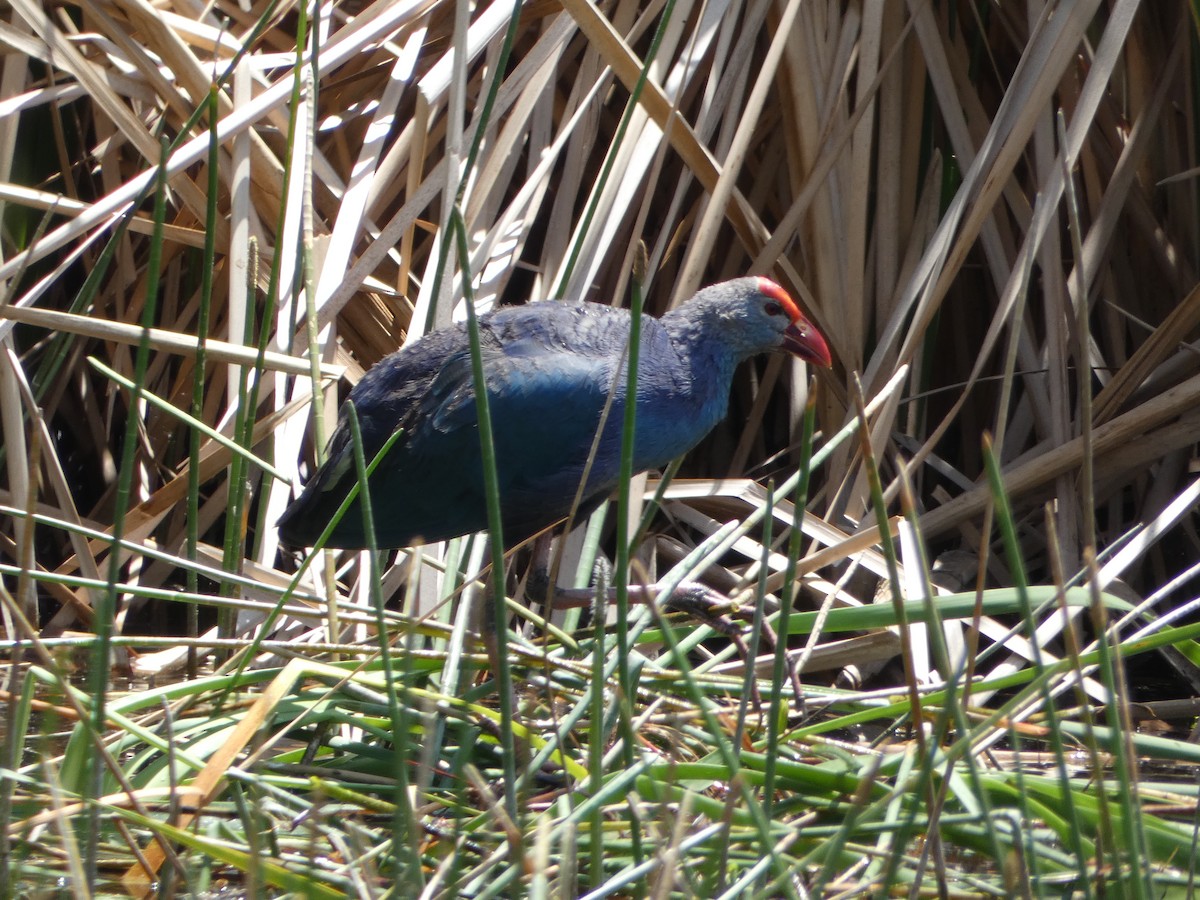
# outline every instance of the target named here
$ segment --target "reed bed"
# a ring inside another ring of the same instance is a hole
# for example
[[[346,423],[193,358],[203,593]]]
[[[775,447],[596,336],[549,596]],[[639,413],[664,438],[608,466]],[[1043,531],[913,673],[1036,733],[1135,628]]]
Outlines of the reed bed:
[[[1198,18],[1186,2],[1007,3],[793,0],[532,1],[352,0],[301,5],[287,0],[9,0],[0,16],[0,454],[0,612],[7,665],[0,689],[0,884],[8,895],[236,891],[248,896],[1188,896],[1196,884],[1200,826],[1197,792],[1196,444],[1200,439],[1200,217],[1196,187]],[[727,422],[676,468],[632,481],[628,501],[601,511],[558,546],[560,583],[588,588],[603,556],[620,562],[601,577],[624,583],[702,579],[730,600],[701,621],[654,604],[546,611],[525,587],[523,554],[506,561],[508,619],[498,671],[479,638],[481,581],[492,561],[479,535],[432,547],[298,556],[280,547],[273,524],[317,462],[348,386],[388,352],[475,309],[558,298],[625,304],[635,289],[657,315],[712,281],[764,273],[784,284],[829,340],[836,366],[815,376],[776,358],[740,372]],[[635,543],[615,554],[618,516]]]

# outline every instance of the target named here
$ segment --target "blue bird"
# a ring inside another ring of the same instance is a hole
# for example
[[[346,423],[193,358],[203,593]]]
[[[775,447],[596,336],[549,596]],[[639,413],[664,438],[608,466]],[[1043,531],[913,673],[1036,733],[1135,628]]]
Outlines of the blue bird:
[[[510,547],[569,516],[578,494],[580,516],[599,506],[617,487],[627,381],[626,349],[631,325],[630,311],[593,303],[543,302],[496,310],[479,318],[483,365],[493,427],[504,539]],[[370,479],[376,546],[390,548],[448,539],[488,527],[474,384],[465,324],[433,332],[378,362],[349,393],[359,418],[366,460],[370,460],[397,429],[404,429]],[[828,346],[783,288],[764,277],[744,277],[702,289],[692,299],[658,319],[643,315],[636,391],[637,421],[633,458],[635,473],[661,467],[696,446],[726,414],[733,375],[738,364],[754,355],[780,349],[825,368],[832,363]],[[324,463],[277,523],[281,540],[292,547],[312,546],[356,482],[349,425],[343,408]],[[332,532],[327,547],[362,548],[367,544],[361,510],[356,500]],[[597,450],[580,492],[593,442]],[[611,409],[603,416],[611,392]]]

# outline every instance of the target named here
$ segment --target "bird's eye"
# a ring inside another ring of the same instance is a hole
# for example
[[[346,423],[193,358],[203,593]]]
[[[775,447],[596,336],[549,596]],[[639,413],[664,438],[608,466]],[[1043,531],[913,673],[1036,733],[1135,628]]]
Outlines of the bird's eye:
[[[777,302],[769,299],[764,305],[764,309],[767,315],[772,316],[777,316],[783,313],[782,305]]]

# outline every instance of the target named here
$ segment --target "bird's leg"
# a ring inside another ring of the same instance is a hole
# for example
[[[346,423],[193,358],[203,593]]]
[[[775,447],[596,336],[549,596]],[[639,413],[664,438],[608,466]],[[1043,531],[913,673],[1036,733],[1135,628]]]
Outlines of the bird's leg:
[[[755,655],[745,640],[745,628],[735,621],[734,617],[745,617],[739,604],[732,599],[698,582],[684,582],[674,590],[664,606],[688,614],[729,638],[737,648],[747,667],[753,672]],[[763,705],[756,678],[751,675],[749,682],[752,702],[761,715]]]
[[[498,577],[504,578],[503,573],[498,576],[494,569],[488,572],[482,585],[476,584],[471,589],[475,591],[474,602],[478,604],[475,615],[471,618],[479,623],[479,631],[493,677],[499,679],[500,667],[499,662],[498,627],[506,627],[506,622],[497,622],[492,579]]]
[[[738,614],[738,605],[723,594],[698,582],[684,582],[673,590],[663,606],[686,613],[703,622],[722,634],[731,637],[740,634],[743,629],[733,620]],[[594,604],[596,597],[595,588],[572,588],[554,587],[551,596],[551,605],[556,609],[583,608]],[[628,589],[629,602],[636,604],[650,604],[662,591],[657,584],[629,584]],[[603,599],[608,603],[616,600],[616,587],[611,585],[605,590]]]
[[[707,625],[733,642],[747,665],[753,665],[754,657],[745,639],[745,627],[737,620],[747,620],[752,611],[718,591],[698,582],[687,581],[674,588],[664,602],[664,608],[680,611]],[[558,610],[589,607],[615,601],[617,590],[612,584],[610,566],[602,559],[597,562],[598,569],[596,583],[607,586],[597,595],[597,588],[565,588],[552,583],[554,574],[551,570],[551,541],[549,535],[542,535],[533,544],[531,563],[526,578],[524,593],[528,600],[545,600],[547,607]],[[628,585],[628,597],[631,604],[648,604],[653,602],[663,590],[656,584],[643,583]],[[789,678],[798,703],[803,703],[803,695],[798,673],[789,661]],[[778,647],[778,636],[764,619],[761,634],[772,651]],[[761,708],[761,701],[756,682],[752,680],[753,700]]]
[[[553,536],[549,531],[535,538],[530,551],[531,557],[525,580],[524,593],[527,602],[544,602],[547,607],[553,607],[552,581],[557,573],[553,571],[551,566],[552,560]]]
[[[675,588],[665,602],[665,607],[683,612],[702,622],[733,641],[748,665],[752,665],[753,657],[744,638],[745,628],[738,621],[747,619],[752,611],[716,590],[697,582],[684,582]],[[553,588],[551,606],[557,609],[585,607],[595,604],[596,592],[593,588]],[[629,585],[628,594],[631,603],[651,604],[661,592],[659,585]],[[799,708],[804,706],[804,693],[799,673],[789,656],[787,660],[788,678]],[[762,636],[771,652],[778,652],[779,637],[764,616],[761,627]],[[610,586],[606,589],[604,600],[610,602],[615,601],[616,589]],[[761,703],[755,683],[755,703]]]
[[[669,606],[690,614],[731,638],[738,647],[748,665],[753,665],[753,658],[743,638],[744,629],[733,622],[732,617],[746,619],[748,611],[743,609],[740,604],[716,591],[694,582],[684,582],[667,602]],[[789,656],[785,656],[789,679],[798,707],[802,708],[804,704],[804,695],[799,673]],[[779,640],[778,635],[764,616],[761,622],[761,636],[772,653],[779,652]],[[756,680],[751,681],[755,702],[761,706]]]

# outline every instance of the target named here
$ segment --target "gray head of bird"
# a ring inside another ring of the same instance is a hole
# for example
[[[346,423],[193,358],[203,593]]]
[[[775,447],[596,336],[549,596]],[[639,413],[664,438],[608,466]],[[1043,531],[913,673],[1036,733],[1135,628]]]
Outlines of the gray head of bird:
[[[807,362],[823,367],[831,366],[831,353],[824,338],[802,313],[795,302],[782,287],[765,277],[751,276],[720,283],[703,289],[675,312],[706,332],[709,339],[718,340],[741,358],[775,350],[783,350]]]

